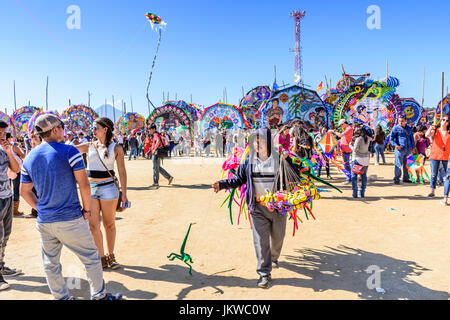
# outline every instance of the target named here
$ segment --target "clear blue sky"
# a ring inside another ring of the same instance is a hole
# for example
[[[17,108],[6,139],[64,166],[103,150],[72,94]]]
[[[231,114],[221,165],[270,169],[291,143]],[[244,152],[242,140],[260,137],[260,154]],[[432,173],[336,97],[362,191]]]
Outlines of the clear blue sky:
[[[437,106],[441,95],[441,71],[446,73],[446,87],[450,82],[450,24],[448,18],[450,2],[442,0],[415,1],[349,0],[298,1],[234,0],[149,0],[145,1],[137,0],[0,0],[0,7],[0,109],[11,111],[14,105],[13,84],[15,79],[18,106],[27,105],[30,99],[32,105],[45,107],[45,78],[50,77],[49,96],[49,108],[61,111],[71,102],[87,104],[88,91],[92,91],[91,104],[95,109],[115,95],[116,107],[123,98],[130,110],[130,94],[133,99],[134,110],[147,116],[146,85],[157,43],[158,35],[146,21],[145,13],[149,11],[158,14],[167,22],[151,84],[151,99],[156,106],[161,104],[163,92],[170,92],[170,97],[189,101],[192,93],[194,103],[207,106],[217,103],[223,96],[224,87],[228,95],[228,103],[237,104],[242,96],[242,86],[246,92],[253,87],[272,83],[276,64],[278,83],[293,83],[294,54],[288,50],[294,47],[294,20],[288,14],[294,9],[307,10],[303,23],[303,40],[304,82],[315,89],[325,76],[332,79],[333,85],[341,76],[340,63],[351,74],[371,73],[375,79],[385,78],[387,59],[389,63],[389,73],[403,81],[398,93],[402,97],[413,97],[420,102],[422,95],[422,68],[426,68],[425,106]],[[381,30],[369,30],[365,24],[369,16],[365,11],[372,3],[381,7]],[[66,27],[67,9],[71,5],[78,5],[81,10],[81,30],[70,30]],[[16,1],[20,2],[54,37],[48,34]]]

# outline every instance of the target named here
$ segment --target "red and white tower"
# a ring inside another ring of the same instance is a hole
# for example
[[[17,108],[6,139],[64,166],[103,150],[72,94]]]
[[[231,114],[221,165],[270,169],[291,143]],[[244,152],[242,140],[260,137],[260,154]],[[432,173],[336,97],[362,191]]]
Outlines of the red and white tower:
[[[306,11],[301,12],[298,10],[290,13],[290,16],[294,17],[295,21],[295,33],[296,43],[295,48],[290,51],[295,52],[295,67],[294,80],[297,85],[303,84],[303,64],[302,60],[301,33],[301,20],[305,17]]]

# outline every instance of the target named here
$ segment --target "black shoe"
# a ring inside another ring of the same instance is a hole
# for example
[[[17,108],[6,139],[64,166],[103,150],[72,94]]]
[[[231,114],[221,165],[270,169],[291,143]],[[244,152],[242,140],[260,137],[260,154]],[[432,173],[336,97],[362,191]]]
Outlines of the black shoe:
[[[433,193],[431,193],[427,196],[430,198],[436,197],[435,196],[435,194]]]
[[[400,181],[394,181],[395,186],[396,185],[400,185]]]
[[[124,300],[122,296],[122,294],[116,294],[106,293],[105,297],[101,298],[103,299],[97,299],[100,300]]]
[[[13,268],[5,267],[4,266],[2,270],[1,268],[0,274],[4,276],[9,276],[11,277],[16,276],[22,274],[22,270]]]
[[[271,276],[269,275],[267,276],[261,276],[258,281],[257,284],[259,288],[268,288],[269,284],[269,283],[271,280]]]
[[[410,180],[403,180],[403,183],[412,183],[412,181]]]
[[[4,279],[2,275],[0,273],[0,291],[2,291],[8,289],[10,286]]]

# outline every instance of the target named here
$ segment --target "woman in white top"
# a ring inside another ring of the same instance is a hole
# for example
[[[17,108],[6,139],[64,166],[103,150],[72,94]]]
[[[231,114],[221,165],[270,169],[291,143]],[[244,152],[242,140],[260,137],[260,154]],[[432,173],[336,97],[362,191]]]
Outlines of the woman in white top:
[[[365,194],[365,190],[367,185],[367,173],[368,167],[370,163],[370,154],[369,149],[370,139],[367,135],[366,131],[362,128],[358,128],[354,134],[353,141],[349,144],[352,151],[351,167],[352,167],[351,177],[353,193],[353,198],[358,198],[358,174],[353,172],[355,165],[359,165],[364,167],[364,171],[361,175],[361,187],[359,191],[360,198],[364,198]]]
[[[77,149],[83,154],[88,154],[88,162],[87,171],[91,186],[91,216],[89,220],[90,229],[101,257],[103,268],[109,268],[116,269],[121,266],[115,260],[114,252],[116,233],[115,220],[117,201],[127,203],[127,175],[125,167],[123,148],[118,144],[114,143],[113,138],[114,125],[112,121],[105,117],[95,119],[93,126],[93,135],[97,140],[93,142],[77,145]],[[115,177],[114,166],[115,162],[117,165],[118,173],[123,197],[119,200],[119,192],[111,175]],[[107,255],[105,253],[103,242],[103,237],[100,226],[100,211],[102,215],[103,225],[106,233]]]

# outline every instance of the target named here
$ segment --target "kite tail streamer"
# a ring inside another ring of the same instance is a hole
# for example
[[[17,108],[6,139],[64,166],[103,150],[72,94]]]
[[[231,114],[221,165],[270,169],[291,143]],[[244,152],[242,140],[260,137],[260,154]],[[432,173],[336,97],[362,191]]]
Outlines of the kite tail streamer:
[[[236,189],[233,189],[231,192],[229,201],[228,206],[230,217],[231,224],[233,225],[232,212],[232,206],[234,198],[234,195],[236,191]]]
[[[150,102],[149,93],[149,89],[152,77],[152,75],[156,60],[160,45],[161,41],[161,37],[162,33],[161,34],[161,29],[159,29],[159,38],[155,55],[154,57],[152,66],[148,82],[147,89],[147,97],[146,95],[149,104],[151,104],[155,110],[155,107],[151,101]]]

